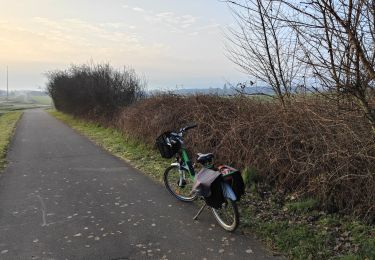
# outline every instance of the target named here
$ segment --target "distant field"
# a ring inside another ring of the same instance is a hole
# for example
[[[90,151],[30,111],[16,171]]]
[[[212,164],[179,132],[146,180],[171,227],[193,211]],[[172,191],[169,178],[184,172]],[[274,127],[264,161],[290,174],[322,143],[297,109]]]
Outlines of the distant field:
[[[35,104],[50,105],[52,104],[52,99],[48,96],[43,96],[31,95],[30,98],[30,100],[34,102]]]
[[[30,108],[49,107],[51,106],[52,102],[51,98],[49,96],[41,95],[37,95],[21,94],[23,95],[18,95],[10,96],[8,100],[7,101],[5,97],[0,97],[0,114],[2,114],[10,111],[14,111],[28,109]]]

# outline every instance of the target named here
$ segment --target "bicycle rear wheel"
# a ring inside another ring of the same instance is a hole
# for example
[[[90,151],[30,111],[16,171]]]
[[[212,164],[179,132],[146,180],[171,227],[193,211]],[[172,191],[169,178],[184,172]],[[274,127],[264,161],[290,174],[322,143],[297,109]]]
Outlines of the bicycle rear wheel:
[[[193,181],[190,177],[190,175],[188,171],[183,169],[182,171],[178,166],[170,166],[165,170],[164,177],[164,183],[168,191],[180,201],[189,202],[193,201],[197,198],[197,194],[191,194],[192,189],[193,185]]]
[[[225,198],[225,201],[220,209],[211,208],[214,216],[220,226],[224,229],[231,232],[235,231],[239,224],[239,215],[238,208],[236,202],[228,198]]]

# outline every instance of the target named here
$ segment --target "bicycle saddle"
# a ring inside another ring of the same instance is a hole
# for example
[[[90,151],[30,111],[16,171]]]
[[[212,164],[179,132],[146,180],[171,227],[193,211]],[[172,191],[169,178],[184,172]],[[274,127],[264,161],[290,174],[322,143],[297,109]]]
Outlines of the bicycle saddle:
[[[213,153],[205,153],[207,154],[198,153],[197,156],[198,156],[197,161],[198,163],[202,163],[203,164],[209,162],[211,162],[214,156]]]

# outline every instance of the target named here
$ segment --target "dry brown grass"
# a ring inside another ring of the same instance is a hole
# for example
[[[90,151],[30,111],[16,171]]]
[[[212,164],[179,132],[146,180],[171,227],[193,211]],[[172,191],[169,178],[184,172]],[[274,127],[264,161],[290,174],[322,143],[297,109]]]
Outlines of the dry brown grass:
[[[370,220],[375,218],[375,142],[365,118],[344,103],[338,110],[337,105],[320,98],[308,97],[295,99],[288,108],[283,110],[277,103],[238,97],[228,98],[202,95],[187,97],[161,95],[144,100],[122,110],[117,117],[116,126],[135,138],[153,144],[156,137],[165,130],[177,129],[193,121],[200,127],[189,132],[186,139],[188,145],[195,152],[215,152],[216,162],[225,162],[241,168],[252,166],[256,168],[260,177],[281,193],[299,196],[310,196],[320,200],[322,208],[330,211],[348,213],[362,216]]]

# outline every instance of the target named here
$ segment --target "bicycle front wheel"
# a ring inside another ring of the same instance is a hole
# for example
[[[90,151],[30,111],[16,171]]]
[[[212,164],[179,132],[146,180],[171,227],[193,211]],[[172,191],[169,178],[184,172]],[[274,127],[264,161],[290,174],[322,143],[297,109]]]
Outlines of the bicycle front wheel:
[[[235,231],[239,224],[239,215],[238,208],[236,202],[228,198],[225,198],[225,201],[220,209],[211,208],[214,216],[220,226],[226,230],[231,232]]]
[[[193,181],[190,177],[190,175],[188,171],[184,169],[180,171],[180,167],[176,166],[170,166],[165,170],[164,177],[164,183],[168,191],[179,200],[186,202],[190,202],[196,199],[197,195],[191,193],[193,185]]]

